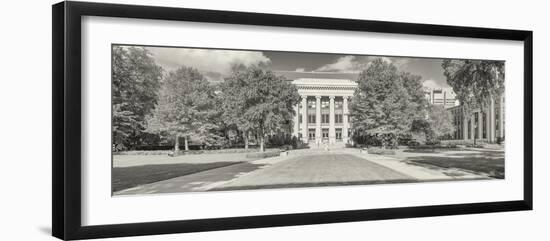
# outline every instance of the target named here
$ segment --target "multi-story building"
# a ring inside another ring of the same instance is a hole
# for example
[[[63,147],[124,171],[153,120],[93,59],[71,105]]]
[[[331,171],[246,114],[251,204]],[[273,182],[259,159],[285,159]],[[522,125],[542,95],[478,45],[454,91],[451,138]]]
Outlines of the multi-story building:
[[[453,115],[453,119],[455,127],[455,131],[452,136],[454,140],[481,140],[492,143],[496,142],[498,138],[505,138],[505,97],[502,95],[488,101],[488,105],[484,108],[477,108],[469,111],[469,116],[462,105],[456,106],[448,109]]]
[[[450,108],[455,106],[458,105],[454,91],[449,87],[445,88],[426,88],[426,90],[425,95],[427,100],[433,105],[441,105],[445,107],[446,108]]]
[[[314,143],[327,142],[331,144],[339,142],[347,143],[350,136],[351,125],[349,115],[349,103],[357,87],[357,82],[347,79],[327,79],[305,78],[299,78],[292,81],[293,84],[297,86],[301,99],[300,103],[294,108],[297,113],[294,122],[293,134],[305,142]]]
[[[349,106],[358,84],[356,83],[357,75],[341,74],[308,73],[307,78],[295,73],[291,74],[284,74],[297,88],[302,100],[295,107],[296,114],[293,124],[292,134],[306,143],[321,143],[326,142],[332,144],[340,142],[348,143],[351,133],[352,125],[349,114]],[[504,137],[504,98],[500,97],[491,102],[487,110],[476,110],[470,111],[471,115],[467,117],[456,99],[456,96],[452,88],[426,89],[426,97],[432,105],[442,105],[453,114],[455,129],[451,139],[461,140],[484,139],[489,142],[495,142],[497,137]]]

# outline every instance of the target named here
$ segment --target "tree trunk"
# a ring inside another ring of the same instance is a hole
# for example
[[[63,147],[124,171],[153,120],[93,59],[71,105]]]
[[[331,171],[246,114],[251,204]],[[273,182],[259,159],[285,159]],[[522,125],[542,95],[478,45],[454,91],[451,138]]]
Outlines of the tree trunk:
[[[175,151],[179,151],[179,136],[176,135],[175,140],[174,149]]]
[[[180,155],[179,154],[179,136],[177,135],[175,136],[174,149],[174,156]]]
[[[260,150],[261,152],[265,152],[264,140],[264,136],[262,135],[260,135]]]
[[[184,138],[185,151],[189,151],[188,138],[186,135]]]
[[[248,150],[249,146],[248,131],[244,131],[246,132],[243,132],[243,136],[245,147],[244,145],[245,150]]]

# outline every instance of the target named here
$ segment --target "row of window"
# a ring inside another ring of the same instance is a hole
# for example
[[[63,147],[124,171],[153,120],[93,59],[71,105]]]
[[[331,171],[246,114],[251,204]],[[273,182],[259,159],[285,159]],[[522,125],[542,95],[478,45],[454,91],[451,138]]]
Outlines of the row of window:
[[[330,115],[328,114],[321,114],[321,123],[326,124],[330,123]],[[334,115],[335,119],[335,123],[338,124],[344,123],[343,122],[343,114],[336,114]],[[316,123],[316,115],[314,114],[308,114],[307,119],[308,117],[308,123],[312,124]],[[299,123],[302,123],[302,117],[303,116],[299,115]],[[349,121],[349,115],[348,117],[348,123]]]
[[[323,99],[321,101],[321,109],[326,109],[330,108],[330,104],[329,100]],[[316,100],[312,99],[314,100],[308,100],[307,103],[307,107],[310,109],[315,109],[316,107]],[[343,100],[335,100],[334,103],[335,109],[342,109],[343,107]],[[299,108],[303,108],[302,107],[300,102]]]
[[[340,128],[336,128],[335,131],[335,139],[338,140],[342,140],[343,135],[342,134],[342,129]],[[315,140],[316,136],[315,132],[316,133],[315,129],[308,129],[308,139],[311,140]],[[329,130],[325,128],[321,130],[321,137],[324,139],[328,139],[329,137]],[[348,134],[349,137],[351,135],[351,131],[349,129]],[[299,135],[300,139],[302,137],[301,132]]]

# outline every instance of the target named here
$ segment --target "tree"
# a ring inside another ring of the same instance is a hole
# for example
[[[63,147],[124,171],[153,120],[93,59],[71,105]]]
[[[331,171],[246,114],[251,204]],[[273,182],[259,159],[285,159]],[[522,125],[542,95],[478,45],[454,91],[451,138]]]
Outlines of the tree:
[[[112,93],[113,127],[113,144],[134,147],[143,137],[146,126],[145,120],[146,116],[150,114],[157,101],[157,94],[162,76],[162,68],[154,62],[152,56],[146,49],[134,47],[113,46],[112,53]]]
[[[428,115],[426,119],[421,119],[415,120],[412,127],[412,131],[415,133],[420,133],[425,134],[426,140],[428,142],[434,143],[438,142],[443,137],[452,134],[455,130],[453,122],[453,117],[451,113],[444,108],[444,106],[438,105],[431,105],[428,109]]]
[[[454,90],[463,108],[466,115],[470,115],[473,108],[478,107],[483,110],[488,108],[492,100],[504,92],[505,69],[505,65],[504,61],[483,60],[444,60],[442,63],[447,82]]]
[[[400,73],[394,65],[386,62],[379,58],[371,62],[366,70],[361,72],[358,79],[358,87],[351,102],[350,109],[350,114],[352,117],[354,132],[358,135],[373,135],[378,137],[384,148],[388,145],[395,145],[398,134],[410,132],[412,121],[419,118],[425,118],[424,111],[426,104],[423,94],[419,76],[415,76],[407,73]]]
[[[245,145],[245,149],[248,149],[249,145],[249,135],[254,131],[255,127],[254,123],[245,118],[245,113],[248,107],[246,104],[247,103],[246,90],[248,84],[243,76],[243,72],[246,72],[246,67],[243,65],[235,65],[233,68],[232,75],[226,79],[222,85],[222,107],[223,111],[222,118],[224,122],[229,128],[241,133]]]
[[[210,83],[195,68],[182,67],[171,72],[163,79],[162,86],[159,92],[159,100],[153,113],[148,119],[148,131],[169,136],[174,140],[174,148],[176,155],[179,150],[179,137],[184,139],[185,151],[189,150],[189,140],[192,139],[198,142],[208,145],[212,145],[221,138],[216,133],[218,126],[215,120],[217,117],[216,95]]]
[[[252,130],[259,138],[261,152],[265,151],[265,139],[268,134],[282,130],[288,123],[296,113],[294,113],[294,107],[297,103],[299,99],[297,88],[282,77],[276,75],[271,71],[266,71],[256,66],[234,68],[233,75],[225,80],[223,92],[224,100],[224,120],[235,125],[238,129],[242,131],[247,145],[247,136]]]
[[[452,134],[455,130],[453,122],[453,115],[442,106],[438,105],[434,105],[429,108],[429,121],[432,133],[435,138],[439,139],[444,136]]]

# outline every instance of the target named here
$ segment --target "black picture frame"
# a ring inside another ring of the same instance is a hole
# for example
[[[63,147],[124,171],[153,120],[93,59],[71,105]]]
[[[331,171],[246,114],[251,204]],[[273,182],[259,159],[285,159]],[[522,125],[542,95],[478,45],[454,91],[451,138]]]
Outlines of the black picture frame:
[[[52,41],[52,95],[53,110],[52,129],[52,171],[53,175],[52,190],[52,235],[64,240],[177,233],[253,228],[375,220],[511,211],[532,210],[533,204],[532,173],[532,142],[533,32],[529,31],[451,26],[315,17],[177,8],[80,2],[61,2],[52,6],[52,22],[53,26]],[[523,199],[497,202],[491,202],[392,208],[270,215],[155,222],[140,222],[125,224],[90,226],[82,226],[81,221],[82,208],[81,203],[81,60],[81,20],[82,16],[94,16],[220,23],[336,30],[364,31],[369,32],[474,38],[524,41],[524,188]]]

